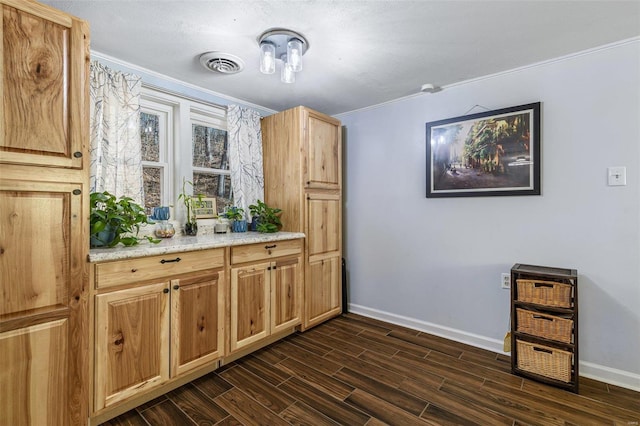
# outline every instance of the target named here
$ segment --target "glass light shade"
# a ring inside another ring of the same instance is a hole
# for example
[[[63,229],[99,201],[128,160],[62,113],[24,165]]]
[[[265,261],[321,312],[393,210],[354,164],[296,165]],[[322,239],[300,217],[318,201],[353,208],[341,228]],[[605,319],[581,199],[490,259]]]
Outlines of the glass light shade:
[[[283,66],[281,72],[281,81],[284,83],[294,83],[295,81],[295,73],[291,65],[287,60],[287,55],[282,55]]]
[[[290,63],[294,72],[298,72],[302,70],[302,58],[303,50],[302,41],[296,38],[293,38],[287,42],[287,56]]]
[[[260,46],[261,50],[260,65],[260,71],[264,74],[273,74],[275,71],[275,60],[276,62],[275,53],[275,46],[271,43],[267,42],[263,42]]]

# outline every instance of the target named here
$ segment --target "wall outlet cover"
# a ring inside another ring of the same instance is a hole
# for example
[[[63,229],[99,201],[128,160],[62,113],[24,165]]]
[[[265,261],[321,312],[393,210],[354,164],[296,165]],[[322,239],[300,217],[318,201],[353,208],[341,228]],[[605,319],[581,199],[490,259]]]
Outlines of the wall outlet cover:
[[[511,277],[509,273],[502,273],[501,276],[501,288],[504,289],[510,289],[511,287]]]

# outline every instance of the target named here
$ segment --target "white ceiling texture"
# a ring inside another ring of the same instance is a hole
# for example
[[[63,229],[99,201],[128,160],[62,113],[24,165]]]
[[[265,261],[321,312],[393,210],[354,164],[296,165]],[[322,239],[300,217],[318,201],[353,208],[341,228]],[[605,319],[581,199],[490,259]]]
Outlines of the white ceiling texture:
[[[378,104],[418,93],[422,84],[431,83],[442,88],[467,80],[527,65],[615,42],[640,36],[640,1],[513,1],[304,0],[232,1],[210,0],[188,1],[150,0],[43,0],[44,3],[90,21],[92,51],[228,96],[278,111],[301,104],[332,115]],[[303,70],[292,85],[281,83],[278,75],[264,75],[259,72],[259,49],[257,40],[264,31],[277,27],[295,30],[307,38],[310,47],[304,56]],[[227,75],[212,73],[200,65],[198,57],[207,51],[221,51],[238,56],[245,62],[245,69],[237,74]]]

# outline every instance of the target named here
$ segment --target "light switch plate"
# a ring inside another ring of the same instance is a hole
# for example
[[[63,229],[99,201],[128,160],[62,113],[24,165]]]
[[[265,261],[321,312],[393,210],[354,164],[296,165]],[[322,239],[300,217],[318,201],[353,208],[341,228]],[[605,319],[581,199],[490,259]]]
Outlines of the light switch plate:
[[[608,167],[608,186],[622,186],[626,185],[626,167],[622,166],[617,167]]]

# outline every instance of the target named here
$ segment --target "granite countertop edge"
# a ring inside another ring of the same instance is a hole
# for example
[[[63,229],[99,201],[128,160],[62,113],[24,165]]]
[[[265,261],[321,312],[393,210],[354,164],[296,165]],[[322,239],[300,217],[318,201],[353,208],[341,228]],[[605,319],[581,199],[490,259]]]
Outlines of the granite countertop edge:
[[[111,248],[90,249],[88,257],[88,262],[99,262],[157,255],[185,252],[240,245],[297,239],[306,237],[304,233],[294,232],[260,233],[256,232],[215,234],[192,236],[177,236],[167,239],[163,239],[159,244],[144,242],[132,247],[118,246]]]

